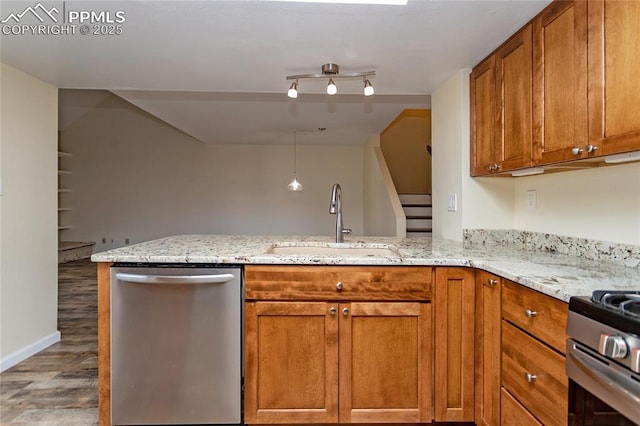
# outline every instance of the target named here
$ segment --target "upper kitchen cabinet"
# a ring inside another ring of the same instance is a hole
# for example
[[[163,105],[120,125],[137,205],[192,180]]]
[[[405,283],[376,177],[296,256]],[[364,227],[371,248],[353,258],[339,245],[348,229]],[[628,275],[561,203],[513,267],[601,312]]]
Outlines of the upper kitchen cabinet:
[[[553,3],[537,16],[533,22],[533,118],[534,164],[547,164],[576,159],[585,158],[590,154],[587,148],[587,1],[558,1]]]
[[[472,176],[480,176],[528,167],[532,161],[532,26],[527,25],[503,45],[492,55],[473,69],[470,82],[471,106],[471,151],[472,155],[471,172]]]
[[[636,150],[640,149],[640,82],[638,75],[640,67],[640,1],[607,1],[599,0],[588,2],[588,57],[589,99],[589,142],[599,155],[605,155]]]
[[[471,175],[478,176],[491,173],[494,168],[496,147],[495,126],[496,111],[495,72],[495,55],[492,55],[474,68],[470,76],[471,116]]]

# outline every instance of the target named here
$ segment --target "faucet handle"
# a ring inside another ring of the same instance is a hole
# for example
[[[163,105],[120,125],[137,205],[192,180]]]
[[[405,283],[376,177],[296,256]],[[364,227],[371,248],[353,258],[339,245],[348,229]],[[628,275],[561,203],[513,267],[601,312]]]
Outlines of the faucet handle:
[[[352,229],[348,228],[344,228],[343,230],[342,228],[342,233],[345,234],[349,235],[352,234]]]

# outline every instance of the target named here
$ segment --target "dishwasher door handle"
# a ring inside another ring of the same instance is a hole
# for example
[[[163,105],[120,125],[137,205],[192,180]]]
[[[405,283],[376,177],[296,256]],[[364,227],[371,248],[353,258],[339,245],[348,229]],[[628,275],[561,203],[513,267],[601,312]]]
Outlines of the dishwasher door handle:
[[[151,284],[216,284],[229,282],[236,277],[232,274],[222,274],[200,275],[152,275],[140,274],[124,273],[116,273],[116,277],[119,281],[123,281],[132,283]]]

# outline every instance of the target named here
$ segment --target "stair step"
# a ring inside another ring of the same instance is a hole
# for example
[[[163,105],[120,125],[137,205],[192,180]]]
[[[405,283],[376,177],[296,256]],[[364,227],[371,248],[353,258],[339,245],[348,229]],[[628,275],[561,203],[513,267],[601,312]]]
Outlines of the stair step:
[[[399,193],[398,195],[401,203],[404,207],[406,205],[413,206],[430,206],[432,199],[431,194],[413,193]]]
[[[58,242],[58,263],[64,263],[76,260],[90,257],[93,251],[93,247],[95,244],[95,242],[81,242],[63,241]]]
[[[432,219],[422,219],[424,218],[417,219],[413,219],[407,218],[406,223],[407,230],[421,230],[426,229],[431,230],[432,226]]]
[[[415,237],[430,237],[432,236],[432,232],[430,230],[428,231],[407,231],[406,233],[406,237],[414,238]]]
[[[432,214],[432,207],[420,206],[403,206],[404,213],[407,218],[412,217],[416,217],[431,218]]]

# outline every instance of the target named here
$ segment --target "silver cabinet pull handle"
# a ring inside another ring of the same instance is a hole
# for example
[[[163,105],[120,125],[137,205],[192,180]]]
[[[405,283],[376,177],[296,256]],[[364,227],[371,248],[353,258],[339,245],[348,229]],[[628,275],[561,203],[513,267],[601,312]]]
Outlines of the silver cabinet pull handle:
[[[527,382],[530,383],[534,382],[537,378],[537,375],[532,374],[527,372],[526,371],[524,375]]]
[[[525,316],[528,318],[532,318],[538,315],[538,312],[530,310],[531,309],[526,309],[525,312]]]
[[[337,311],[335,307],[331,307],[329,310],[329,312],[331,315],[335,315]]]
[[[497,280],[493,279],[489,279],[488,282],[489,286],[491,287],[495,286],[498,282]]]
[[[575,156],[582,154],[583,150],[584,151],[583,149],[578,147],[573,147],[571,153]]]
[[[343,308],[342,312],[344,316],[346,316],[350,313],[349,312],[348,308],[344,307],[346,308]]]
[[[343,285],[342,282],[337,282],[336,287],[336,289],[340,291],[341,290],[343,289]]]
[[[596,151],[598,148],[597,146],[590,144],[589,143],[586,147],[586,149],[588,153],[592,153]]]

